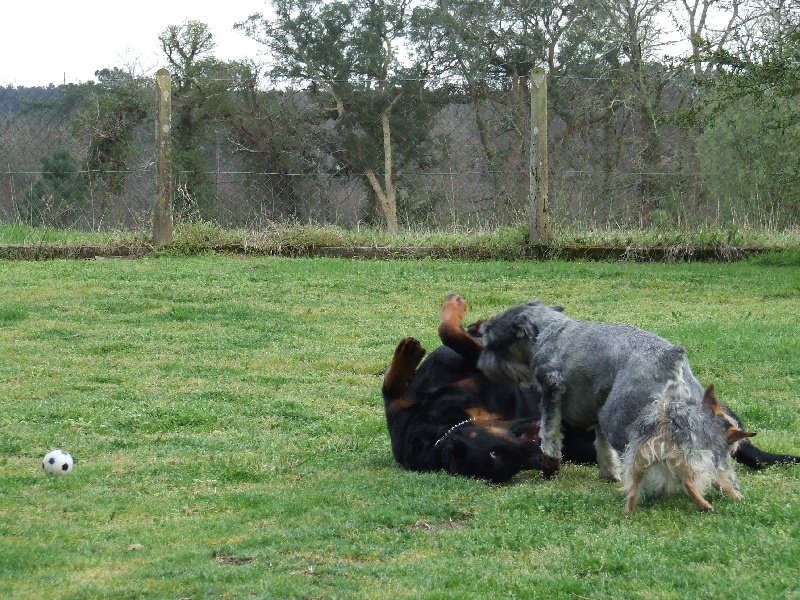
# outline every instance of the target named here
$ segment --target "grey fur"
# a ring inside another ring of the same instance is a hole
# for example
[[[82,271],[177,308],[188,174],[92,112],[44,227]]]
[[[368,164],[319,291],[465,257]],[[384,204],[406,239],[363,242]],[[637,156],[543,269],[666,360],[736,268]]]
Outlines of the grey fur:
[[[544,476],[555,476],[560,466],[562,436],[560,424],[562,418],[572,425],[596,428],[596,445],[601,478],[619,480],[618,453],[623,453],[631,442],[637,446],[664,432],[655,426],[669,420],[669,435],[681,452],[691,454],[695,452],[712,457],[706,461],[686,460],[690,463],[733,475],[724,423],[703,406],[703,388],[692,372],[684,349],[652,333],[627,325],[584,321],[571,318],[537,300],[513,307],[483,323],[479,330],[484,347],[477,366],[492,379],[537,385],[542,394],[541,449],[553,461]],[[634,448],[625,464],[626,485],[630,482]]]
[[[629,429],[629,442],[623,456],[624,480],[627,496],[625,512],[629,513],[634,510],[640,491],[660,495],[674,493],[683,486],[699,510],[712,510],[712,506],[703,498],[705,491],[712,485],[724,494],[737,499],[742,499],[734,472],[732,457],[739,440],[755,434],[744,433],[723,416],[716,415],[712,406],[717,406],[712,385],[707,389],[701,402],[694,402],[687,394],[684,377],[679,373],[676,379],[668,383],[660,397],[644,409]]]

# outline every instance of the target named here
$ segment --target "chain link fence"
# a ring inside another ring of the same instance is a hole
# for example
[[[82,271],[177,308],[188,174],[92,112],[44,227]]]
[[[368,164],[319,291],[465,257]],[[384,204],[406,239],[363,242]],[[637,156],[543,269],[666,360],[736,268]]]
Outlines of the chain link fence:
[[[445,81],[413,82],[387,109],[389,98],[361,88],[349,89],[358,111],[342,111],[329,93],[330,83],[285,81],[254,85],[233,80],[179,81],[173,85],[173,207],[178,218],[209,220],[224,228],[261,229],[276,223],[334,224],[345,227],[384,224],[378,201],[381,190],[394,189],[400,226],[431,229],[489,228],[528,221],[530,101],[527,78],[507,78],[467,84]],[[643,103],[623,102],[613,83],[563,78],[550,83],[549,212],[553,227],[677,227],[737,223],[774,229],[796,227],[800,221],[800,130],[795,123],[783,128],[762,128],[757,109],[742,107],[710,124],[683,125],[664,116],[678,114],[690,84],[675,82],[658,92],[655,116],[638,109]],[[0,221],[89,230],[150,227],[156,194],[154,83],[120,77],[93,83],[42,88],[0,87]]]

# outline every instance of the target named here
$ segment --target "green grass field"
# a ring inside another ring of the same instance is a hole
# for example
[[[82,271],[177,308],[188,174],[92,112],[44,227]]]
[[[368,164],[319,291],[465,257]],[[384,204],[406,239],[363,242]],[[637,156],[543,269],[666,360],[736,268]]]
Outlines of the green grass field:
[[[399,338],[414,334],[430,351],[437,346],[438,311],[446,292],[457,291],[471,303],[468,318],[481,318],[533,297],[564,305],[572,317],[635,324],[685,346],[697,376],[738,412],[762,449],[800,454],[800,266],[768,258],[736,264],[637,264],[541,262],[363,261],[205,256],[91,261],[0,262],[0,598],[140,598],[800,598],[800,465],[755,472],[737,469],[745,503],[709,494],[715,512],[700,515],[687,497],[644,501],[630,518],[622,517],[623,495],[615,485],[599,481],[595,468],[567,466],[552,483],[526,473],[502,487],[439,473],[419,474],[403,471],[392,460],[380,394],[381,380]],[[47,451],[60,446],[76,458],[74,473],[64,477],[44,476],[39,462]]]

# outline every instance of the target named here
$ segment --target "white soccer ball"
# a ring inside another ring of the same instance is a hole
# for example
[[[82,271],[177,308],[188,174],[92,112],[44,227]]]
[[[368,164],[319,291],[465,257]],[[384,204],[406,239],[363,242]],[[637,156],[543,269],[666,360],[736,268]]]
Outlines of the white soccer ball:
[[[73,467],[73,459],[70,454],[60,449],[56,449],[46,454],[42,461],[42,467],[45,473],[50,474],[67,474],[71,472]]]

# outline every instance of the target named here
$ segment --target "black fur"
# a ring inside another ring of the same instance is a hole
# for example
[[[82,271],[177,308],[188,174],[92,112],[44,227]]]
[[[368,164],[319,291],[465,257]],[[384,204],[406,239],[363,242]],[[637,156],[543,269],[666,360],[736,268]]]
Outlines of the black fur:
[[[508,481],[521,470],[542,469],[542,455],[538,445],[539,402],[534,389],[492,382],[476,368],[474,360],[466,359],[446,346],[438,347],[418,366],[425,351],[414,338],[405,338],[399,342],[382,388],[387,422],[394,458],[405,468],[417,471],[445,470],[450,473],[501,482]],[[565,432],[564,459],[572,462],[589,463],[596,461],[592,432],[568,427]],[[463,423],[476,416],[474,421]]]
[[[761,470],[774,465],[787,464],[800,464],[800,456],[796,456],[784,454],[775,454],[764,451],[758,448],[747,438],[739,442],[738,446],[732,456],[737,462],[742,464],[755,470]],[[722,408],[735,422],[740,429],[745,429],[739,417],[726,405],[721,403]]]

